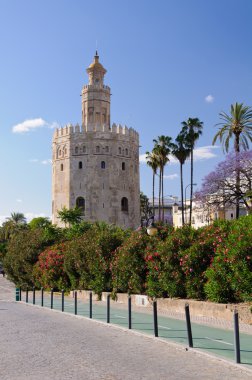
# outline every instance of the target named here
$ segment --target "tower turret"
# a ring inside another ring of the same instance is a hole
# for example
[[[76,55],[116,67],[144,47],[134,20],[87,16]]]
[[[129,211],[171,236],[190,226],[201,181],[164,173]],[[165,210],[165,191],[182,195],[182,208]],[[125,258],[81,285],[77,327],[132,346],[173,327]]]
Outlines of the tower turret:
[[[104,129],[110,129],[110,88],[104,85],[104,78],[106,70],[103,66],[99,61],[99,57],[97,51],[94,57],[94,60],[86,70],[88,74],[89,78],[89,84],[84,86],[82,90],[82,126],[83,130],[89,131],[100,130],[104,125]]]

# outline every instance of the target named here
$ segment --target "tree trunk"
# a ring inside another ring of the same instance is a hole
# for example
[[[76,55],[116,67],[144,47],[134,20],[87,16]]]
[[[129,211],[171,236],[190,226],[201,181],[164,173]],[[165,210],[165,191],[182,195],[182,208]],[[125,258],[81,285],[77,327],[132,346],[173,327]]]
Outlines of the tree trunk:
[[[161,181],[162,187],[162,221],[164,224],[164,198],[163,183],[163,178],[164,170],[162,167],[162,183]]]
[[[237,195],[236,202],[236,219],[240,218],[239,217],[239,213],[240,209],[239,204],[240,204],[239,200],[240,186],[240,172],[241,171],[237,170],[236,175],[236,197]],[[238,153],[240,152],[240,146],[239,144],[240,136],[238,133],[235,137],[235,152]]]
[[[193,189],[193,148],[192,146],[191,153],[191,183],[190,200],[190,208],[189,212],[190,210],[189,219],[189,224],[191,227],[192,215],[192,205]]]
[[[159,176],[159,222],[161,218],[161,169],[160,167]]]
[[[184,216],[184,203],[183,188],[183,166],[181,162],[180,163],[180,171],[181,187],[181,198],[182,214],[182,225],[183,227],[185,223]]]
[[[154,205],[155,191],[155,173],[153,170],[153,181],[152,196],[152,212],[155,217],[155,209]]]

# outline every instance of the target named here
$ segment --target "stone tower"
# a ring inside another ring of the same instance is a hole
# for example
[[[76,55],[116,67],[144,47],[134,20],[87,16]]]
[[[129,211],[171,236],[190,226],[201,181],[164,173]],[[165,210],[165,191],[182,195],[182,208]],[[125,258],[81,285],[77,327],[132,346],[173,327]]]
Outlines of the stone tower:
[[[62,128],[56,129],[53,138],[52,197],[52,220],[54,224],[60,225],[60,221],[57,217],[57,212],[64,207],[71,208],[77,206],[81,208],[84,220],[93,221],[104,221],[110,224],[114,224],[124,227],[137,228],[140,223],[139,157],[139,134],[131,128],[114,124],[110,126],[110,88],[104,84],[104,76],[106,71],[99,61],[97,51],[93,62],[87,69],[89,84],[84,86],[82,90],[82,121],[81,128],[78,124],[74,126],[70,124]]]

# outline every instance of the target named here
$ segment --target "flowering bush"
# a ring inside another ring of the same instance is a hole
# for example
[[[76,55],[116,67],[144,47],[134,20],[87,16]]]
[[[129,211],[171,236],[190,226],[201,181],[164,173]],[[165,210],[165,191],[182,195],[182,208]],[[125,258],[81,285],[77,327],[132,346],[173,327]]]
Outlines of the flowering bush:
[[[145,293],[146,287],[146,271],[147,273],[145,262],[145,250],[147,245],[151,239],[147,234],[139,232],[132,232],[130,236],[126,239],[120,247],[115,250],[114,257],[111,264],[112,275],[113,293],[121,292],[138,293],[142,294]]]
[[[216,250],[220,245],[222,245],[227,236],[230,223],[223,221],[225,222],[216,222],[215,224],[199,229],[197,238],[187,250],[181,252],[180,259],[180,264],[185,275],[185,285],[187,298],[205,299],[204,285],[206,281],[205,273],[206,269],[210,266],[214,258]]]
[[[160,272],[158,278],[162,292],[170,297],[186,297],[185,282],[185,276],[180,264],[180,257],[182,252],[189,247],[195,239],[197,235],[197,231],[187,226],[172,231],[165,241],[160,242],[157,247],[156,252],[160,257]]]
[[[229,302],[252,301],[252,235],[252,215],[249,216],[240,218],[240,219],[230,224],[229,234],[223,243],[216,250],[216,254],[212,263],[206,271],[206,275],[207,281],[205,285],[205,291],[208,299],[215,302]]]
[[[34,279],[35,277],[35,283],[36,287],[43,287],[46,289],[54,288],[56,290],[65,289],[69,289],[69,279],[67,275],[64,270],[64,262],[65,244],[61,243],[48,248],[39,255],[38,261],[34,267],[33,274]]]

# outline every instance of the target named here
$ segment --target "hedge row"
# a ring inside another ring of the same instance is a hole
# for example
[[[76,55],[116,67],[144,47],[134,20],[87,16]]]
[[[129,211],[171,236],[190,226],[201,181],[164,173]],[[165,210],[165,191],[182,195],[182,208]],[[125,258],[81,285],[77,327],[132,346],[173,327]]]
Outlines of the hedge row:
[[[84,223],[80,226],[69,229],[63,234],[50,234],[48,238],[48,231],[41,229],[20,231],[11,237],[4,260],[5,269],[8,275],[17,285],[30,286],[59,289],[92,289],[99,295],[104,291],[111,291],[115,297],[118,292],[123,292],[147,294],[151,297],[182,297],[219,302],[239,302],[252,300],[252,216],[245,216],[236,221],[223,221],[197,230],[187,227],[176,229],[169,227],[159,227],[159,234],[154,237],[149,237],[144,229],[137,231],[123,230],[119,228],[97,223],[93,225]]]

